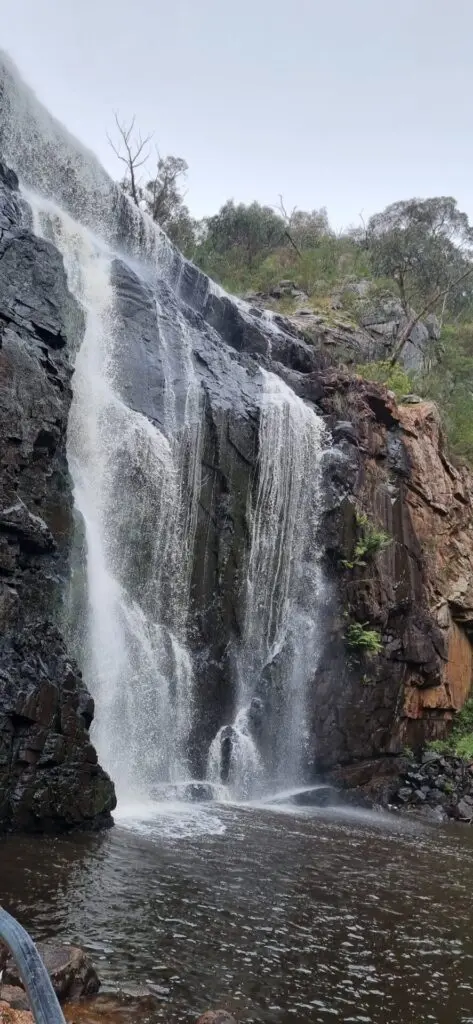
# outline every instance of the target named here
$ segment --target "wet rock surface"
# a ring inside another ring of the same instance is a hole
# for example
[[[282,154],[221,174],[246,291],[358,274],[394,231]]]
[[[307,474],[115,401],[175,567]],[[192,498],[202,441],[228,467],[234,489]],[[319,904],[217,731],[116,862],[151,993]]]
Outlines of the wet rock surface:
[[[64,946],[51,943],[40,943],[37,948],[50,977],[55,992],[60,1002],[72,1001],[96,995],[101,987],[98,975],[90,960],[81,948],[73,946]],[[0,999],[13,1006],[19,999],[24,986],[16,965],[12,957],[6,956],[4,960],[2,983],[0,987]]]
[[[0,771],[0,829],[53,830],[109,824],[115,800],[112,784],[99,765],[88,735],[95,707],[59,629],[61,607],[68,579],[72,526],[72,494],[66,459],[66,429],[71,396],[71,356],[81,337],[83,316],[68,291],[63,263],[55,247],[28,232],[15,176],[0,163]]]

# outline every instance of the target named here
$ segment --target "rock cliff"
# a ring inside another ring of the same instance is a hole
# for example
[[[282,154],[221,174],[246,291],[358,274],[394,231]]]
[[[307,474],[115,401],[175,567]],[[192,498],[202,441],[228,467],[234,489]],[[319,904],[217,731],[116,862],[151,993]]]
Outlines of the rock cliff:
[[[453,717],[470,694],[472,684],[471,605],[473,558],[473,479],[467,467],[456,467],[449,461],[436,407],[430,402],[397,405],[392,394],[365,381],[334,373],[332,382],[327,380],[322,404],[332,419],[336,413],[344,421],[335,426],[340,464],[332,507],[326,511],[327,557],[337,583],[328,619],[329,640],[314,688],[314,756],[323,770],[337,763],[335,778],[349,785],[372,785],[373,792],[383,791],[385,780],[402,769],[395,757],[406,748],[419,749],[427,740],[446,737]],[[368,515],[368,523],[385,531],[386,547],[372,559],[355,557],[360,512]],[[377,630],[382,652],[371,657],[345,643],[350,622]]]
[[[97,763],[97,756],[88,736],[95,707],[74,661],[69,656],[60,627],[62,604],[67,584],[72,533],[72,496],[66,458],[66,429],[71,396],[71,355],[82,331],[82,315],[68,291],[62,259],[50,243],[36,238],[25,226],[25,212],[21,207],[15,175],[0,164],[0,679],[0,829],[59,830],[75,827],[98,827],[109,824],[115,802],[113,784]]]

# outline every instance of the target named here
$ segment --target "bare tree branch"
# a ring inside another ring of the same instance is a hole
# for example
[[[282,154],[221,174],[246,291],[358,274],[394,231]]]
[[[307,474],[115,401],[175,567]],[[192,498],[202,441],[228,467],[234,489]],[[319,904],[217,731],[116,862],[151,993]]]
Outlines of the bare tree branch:
[[[116,126],[119,134],[119,142],[117,146],[107,133],[107,137],[111,147],[118,158],[126,166],[130,182],[130,193],[135,204],[139,206],[139,188],[136,177],[136,171],[146,163],[150,154],[146,149],[152,137],[151,134],[142,139],[140,132],[134,136],[135,120],[135,114],[128,126],[120,120],[116,111],[114,114]]]
[[[298,257],[302,259],[302,253],[294,240],[290,232],[292,221],[297,210],[295,205],[290,215],[287,212],[284,203],[282,194],[279,194],[279,205],[273,208],[278,209],[286,224],[285,235],[296,252]]]

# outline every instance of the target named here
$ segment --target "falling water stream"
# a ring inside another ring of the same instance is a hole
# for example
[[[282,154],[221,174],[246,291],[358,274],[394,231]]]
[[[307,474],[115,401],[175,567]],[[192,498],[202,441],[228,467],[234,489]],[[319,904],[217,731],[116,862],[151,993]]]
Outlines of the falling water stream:
[[[259,435],[259,460],[256,494],[250,494],[248,516],[251,527],[251,542],[246,587],[245,615],[242,640],[235,651],[234,668],[237,679],[238,709],[232,727],[223,726],[212,745],[209,756],[210,777],[220,778],[224,769],[232,793],[242,799],[270,787],[302,783],[309,684],[317,665],[320,642],[318,614],[324,596],[317,528],[323,506],[321,458],[327,439],[323,420],[278,377],[264,370]],[[270,706],[271,732],[263,736],[265,711]],[[258,747],[258,740],[266,749],[266,772]]]
[[[189,367],[187,412],[192,414],[178,434],[170,381],[165,401],[165,434],[146,417],[130,408],[122,399],[117,382],[120,352],[112,275],[112,254],[101,240],[46,199],[27,193],[36,232],[52,239],[63,255],[70,287],[85,312],[85,334],[76,358],[68,436],[68,461],[74,485],[74,503],[84,522],[87,551],[87,597],[85,649],[79,653],[88,679],[93,680],[97,704],[95,742],[122,798],[145,797],[152,781],[175,782],[188,778],[186,744],[192,723],[193,699],[193,671],[185,645],[185,628],[199,471],[199,416],[190,353],[184,353]]]

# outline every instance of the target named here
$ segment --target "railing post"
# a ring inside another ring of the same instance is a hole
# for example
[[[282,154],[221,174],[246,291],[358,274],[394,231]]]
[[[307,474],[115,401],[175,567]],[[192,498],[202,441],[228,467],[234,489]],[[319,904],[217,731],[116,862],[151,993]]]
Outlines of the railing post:
[[[6,911],[0,907],[0,939],[4,940],[12,953],[25,988],[36,1024],[65,1024],[65,1019],[55,993],[48,973],[32,939],[24,928]]]

